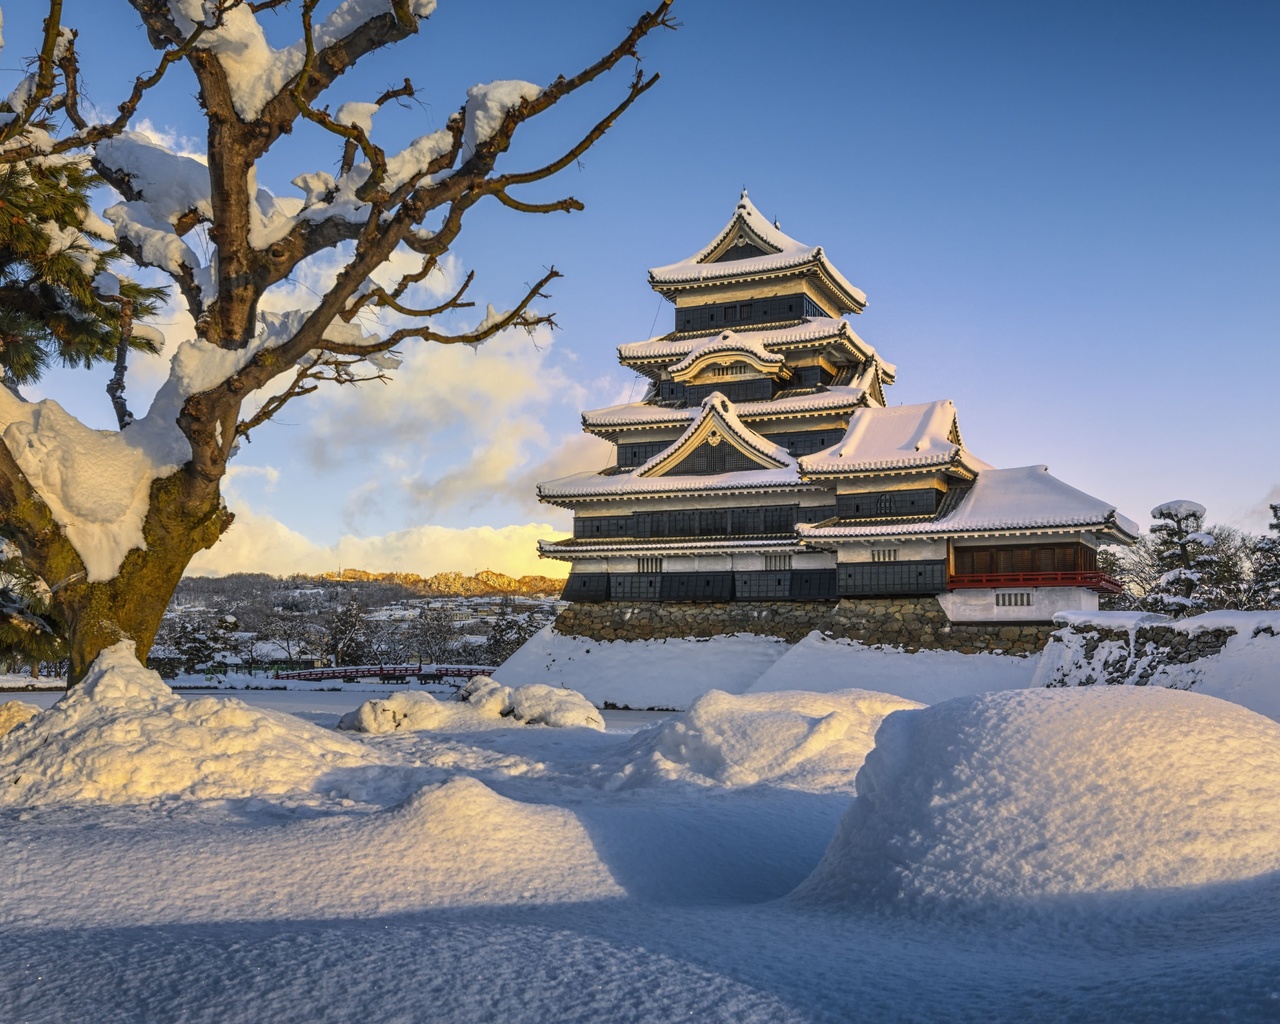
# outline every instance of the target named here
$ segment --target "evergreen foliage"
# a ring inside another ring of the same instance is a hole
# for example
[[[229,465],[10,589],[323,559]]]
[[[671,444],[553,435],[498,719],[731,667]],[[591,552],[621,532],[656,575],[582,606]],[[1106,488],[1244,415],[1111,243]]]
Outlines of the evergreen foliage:
[[[1262,609],[1280,609],[1280,503],[1269,505],[1273,518],[1267,527],[1269,533],[1257,539],[1252,551],[1252,561],[1253,575],[1251,593],[1253,606]]]
[[[1143,599],[1143,608],[1178,618],[1206,610],[1212,599],[1220,596],[1208,576],[1219,560],[1213,550],[1216,545],[1215,538],[1204,530],[1205,507],[1186,500],[1174,500],[1156,507],[1150,514],[1156,520],[1151,529],[1157,562],[1163,571]]]
[[[41,579],[29,569],[13,547],[6,544],[0,551],[0,657],[11,669],[17,665],[26,666],[36,675],[42,663],[59,662],[67,657],[67,647],[63,639],[61,624],[52,613],[49,591]]]
[[[0,368],[10,387],[36,382],[50,366],[87,367],[99,361],[115,360],[123,331],[130,349],[157,354],[159,334],[133,325],[133,321],[154,314],[165,290],[144,287],[110,273],[109,267],[122,257],[86,229],[90,192],[102,182],[78,160],[14,163],[0,168]]]

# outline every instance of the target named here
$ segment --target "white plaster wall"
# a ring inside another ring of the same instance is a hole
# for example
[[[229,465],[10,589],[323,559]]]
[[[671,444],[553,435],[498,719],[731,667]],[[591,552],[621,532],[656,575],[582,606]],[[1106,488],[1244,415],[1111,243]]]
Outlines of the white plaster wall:
[[[1098,594],[1085,588],[1066,587],[1012,588],[999,590],[992,588],[960,589],[939,594],[937,599],[950,620],[957,623],[976,622],[1036,622],[1051,621],[1054,614],[1063,611],[1096,611],[1098,607]],[[1029,588],[1033,595],[1032,606],[1000,607],[996,606],[996,593],[1025,592]]]
[[[837,559],[839,563],[868,562],[873,561],[872,551],[898,548],[898,561],[927,560],[938,560],[947,558],[947,544],[945,539],[922,539],[905,541],[847,542],[839,544]]]

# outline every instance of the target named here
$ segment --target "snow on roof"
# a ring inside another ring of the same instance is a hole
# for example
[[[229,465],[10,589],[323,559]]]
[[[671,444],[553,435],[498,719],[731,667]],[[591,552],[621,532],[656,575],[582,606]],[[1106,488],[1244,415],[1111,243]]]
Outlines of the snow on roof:
[[[717,336],[699,340],[681,360],[669,367],[669,371],[674,374],[690,369],[703,357],[719,353],[741,353],[755,358],[758,362],[774,366],[781,366],[785,364],[785,358],[767,350],[759,337],[760,332],[740,333],[729,330]]]
[[[639,477],[635,474],[604,475],[588,471],[538,484],[537,492],[541,499],[552,501],[575,498],[598,498],[644,496],[673,493],[708,492],[726,492],[779,487],[793,488],[807,486],[793,465],[776,469],[749,470],[707,475],[682,476]]]
[[[567,560],[573,556],[598,557],[616,554],[654,553],[671,554],[701,554],[732,550],[803,551],[793,531],[788,530],[784,536],[759,535],[740,539],[722,538],[616,538],[604,540],[565,539],[557,541],[538,540],[539,555]]]
[[[676,263],[649,269],[652,284],[676,284],[783,270],[813,262],[819,263],[835,285],[847,293],[853,307],[859,310],[866,305],[866,295],[847,281],[828,261],[821,246],[807,246],[787,235],[765,218],[750,201],[744,188],[732,218],[712,242],[697,253]],[[772,251],[765,255],[715,263],[705,262],[740,225],[745,227],[750,235]]]
[[[863,358],[877,361],[886,377],[891,380],[896,374],[896,366],[881,359],[875,348],[857,335],[848,322],[842,319],[826,317],[810,317],[794,327],[732,332],[737,338],[760,344],[769,351],[790,347],[803,346],[831,339],[842,339]],[[619,359],[624,362],[686,357],[710,337],[720,337],[715,334],[667,340],[667,335],[618,346]]]
[[[854,411],[844,438],[834,446],[801,459],[803,471],[814,473],[862,472],[924,467],[950,464],[963,449],[959,439],[955,407],[950,400],[891,408],[863,407]]]
[[[713,445],[727,442],[776,464],[794,470],[797,465],[795,458],[783,447],[758,434],[743,424],[727,397],[717,391],[704,398],[696,418],[668,448],[650,458],[635,471],[635,477],[662,475],[659,471],[665,466],[678,464],[690,451],[708,441]],[[716,440],[718,432],[722,440]]]
[[[866,388],[851,386],[833,386],[824,391],[751,402],[736,403],[736,415],[744,421],[773,417],[854,409],[866,396]],[[641,427],[645,426],[674,425],[695,418],[700,411],[696,408],[667,408],[639,402],[586,411],[582,414],[583,425],[588,429]]]
[[[872,523],[829,526],[798,526],[797,531],[803,538],[853,538],[878,536],[980,533],[1069,528],[1094,528],[1112,530],[1122,536],[1137,537],[1139,526],[1118,512],[1114,506],[1077,489],[1052,476],[1044,465],[1008,469],[983,469],[973,485],[951,513],[939,519],[910,523]]]

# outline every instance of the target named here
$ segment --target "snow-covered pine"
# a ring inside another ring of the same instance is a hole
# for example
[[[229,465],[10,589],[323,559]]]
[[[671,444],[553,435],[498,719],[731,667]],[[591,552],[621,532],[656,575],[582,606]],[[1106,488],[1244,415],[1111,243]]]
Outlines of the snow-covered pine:
[[[1259,609],[1280,609],[1280,502],[1269,505],[1272,517],[1267,526],[1268,533],[1259,538],[1253,547],[1252,558],[1252,606]]]
[[[1154,522],[1150,532],[1155,539],[1157,558],[1164,571],[1142,601],[1145,610],[1181,617],[1203,611],[1211,605],[1212,596],[1207,578],[1218,557],[1212,551],[1216,541],[1204,528],[1205,507],[1189,500],[1176,500],[1162,503],[1151,511]]]
[[[573,75],[560,75],[544,87],[517,80],[472,86],[444,122],[401,148],[384,148],[375,134],[381,105],[416,93],[410,80],[375,97],[331,95],[330,90],[352,65],[416,34],[436,0],[284,0],[260,6],[216,0],[130,0],[153,52],[111,54],[116,63],[141,72],[114,120],[99,122],[81,108],[76,34],[62,24],[63,4],[49,0],[42,41],[0,118],[0,167],[91,168],[120,194],[101,218],[87,209],[42,234],[38,248],[56,253],[112,306],[127,298],[125,281],[79,240],[95,232],[111,238],[129,261],[172,278],[196,326],[196,338],[175,339],[169,378],[146,414],[134,418],[123,402],[127,365],[122,351],[106,346],[118,358],[108,389],[122,430],[92,431],[50,398],[34,404],[0,387],[0,535],[13,541],[34,573],[54,584],[54,613],[68,634],[71,682],[82,678],[99,652],[127,638],[144,661],[170,596],[193,554],[214,544],[231,523],[219,486],[240,439],[322,384],[385,379],[404,343],[478,344],[510,327],[554,326],[551,315],[532,308],[558,273],[551,268],[517,302],[500,304],[471,330],[444,330],[441,315],[470,307],[471,273],[451,297],[423,303],[418,285],[438,270],[461,231],[465,212],[486,196],[522,213],[572,212],[584,207],[572,196],[548,202],[529,202],[513,193],[573,165],[658,78],[636,68],[619,100],[557,157],[522,170],[510,147],[518,127],[637,55],[639,42],[654,28],[672,27],[667,0],[639,17],[614,48]],[[206,152],[194,157],[125,130],[143,100],[179,60],[193,73],[208,130]],[[328,251],[344,262],[332,287],[309,308],[260,313],[270,291],[310,257]],[[313,129],[305,158],[334,171],[294,166],[288,175],[302,196],[280,196],[257,180],[259,162],[288,166],[283,150],[305,119],[332,144],[332,154],[316,156]],[[269,15],[277,27],[294,26],[295,42],[281,49],[269,44],[260,19]],[[385,286],[374,283],[376,272],[406,256],[417,264]],[[122,324],[140,315],[137,303],[118,309]],[[134,342],[156,344],[156,333],[141,328]]]

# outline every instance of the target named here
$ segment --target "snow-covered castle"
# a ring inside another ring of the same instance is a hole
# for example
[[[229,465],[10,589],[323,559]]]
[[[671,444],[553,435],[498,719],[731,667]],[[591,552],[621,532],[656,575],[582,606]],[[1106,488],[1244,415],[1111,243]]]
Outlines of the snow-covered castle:
[[[1099,544],[1133,542],[1139,529],[1112,506],[1063,483],[1041,466],[997,470],[967,451],[951,401],[888,407],[884,396],[897,371],[843,319],[866,309],[866,297],[837,270],[822,248],[794,241],[759,213],[744,190],[730,221],[703,249],[683,261],[649,270],[650,285],[675,305],[674,330],[650,340],[618,346],[620,362],[649,378],[648,392],[640,402],[584,412],[583,429],[616,445],[616,465],[539,484],[540,500],[574,510],[573,538],[541,542],[540,554],[572,563],[564,597],[575,604],[561,620],[572,630],[607,636],[650,636],[752,629],[787,634],[830,625],[862,639],[970,649],[1038,646],[1048,631],[984,627],[1048,623],[1055,611],[1097,608],[1098,594],[1119,585],[1097,569]]]

